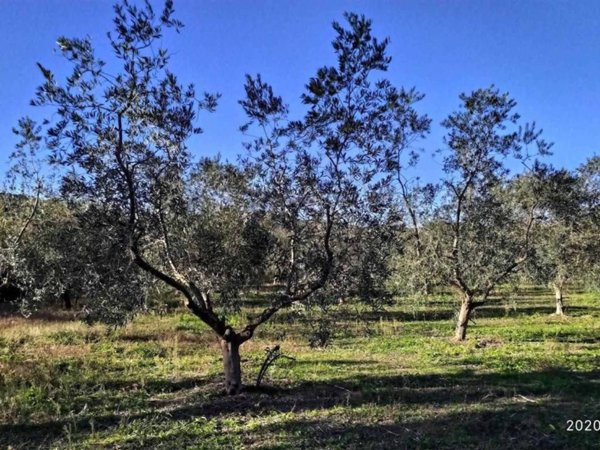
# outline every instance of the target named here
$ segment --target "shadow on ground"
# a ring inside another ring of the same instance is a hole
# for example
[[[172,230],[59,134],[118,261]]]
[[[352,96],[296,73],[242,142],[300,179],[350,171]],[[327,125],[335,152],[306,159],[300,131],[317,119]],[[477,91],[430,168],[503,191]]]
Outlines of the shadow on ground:
[[[250,417],[269,417],[275,414],[288,413],[283,420],[261,424],[254,427],[252,433],[239,432],[236,438],[246,446],[255,444],[248,439],[275,435],[282,448],[458,448],[591,448],[598,443],[598,433],[569,433],[565,431],[566,419],[598,419],[600,415],[600,372],[571,372],[558,369],[537,372],[478,374],[467,371],[439,375],[365,376],[316,382],[307,382],[292,386],[248,389],[236,398],[222,395],[215,379],[160,380],[146,385],[149,394],[169,393],[176,395],[172,402],[151,398],[143,411],[128,411],[100,416],[83,414],[62,420],[39,423],[26,423],[0,426],[0,444],[17,448],[49,448],[58,439],[64,438],[65,429],[73,429],[81,439],[93,432],[106,432],[133,421],[151,420],[168,427],[170,423],[190,422],[199,418],[203,420],[234,418],[242,424]],[[393,407],[395,418],[382,420],[368,414],[369,408]],[[143,442],[150,448],[165,444],[165,435],[153,436],[150,431]],[[118,395],[128,388],[127,383],[112,380],[105,385]],[[199,436],[189,436],[191,444]],[[331,414],[317,414],[328,409]],[[360,409],[360,414],[347,412]],[[341,407],[345,412],[335,411]]]
[[[447,307],[428,310],[421,310],[413,312],[407,311],[387,311],[365,312],[361,312],[361,320],[373,321],[386,320],[394,320],[402,322],[445,321],[453,320],[458,308],[453,308],[446,305]],[[475,314],[475,318],[484,318],[488,319],[497,318],[515,318],[536,315],[545,315],[550,316],[554,314],[555,309],[549,301],[548,304],[530,306],[523,306],[514,308],[493,304],[477,308]],[[596,314],[600,312],[600,308],[596,307],[582,306],[571,306],[565,308],[566,313],[566,317],[571,316],[575,317],[590,314]],[[353,318],[349,316],[348,319]]]

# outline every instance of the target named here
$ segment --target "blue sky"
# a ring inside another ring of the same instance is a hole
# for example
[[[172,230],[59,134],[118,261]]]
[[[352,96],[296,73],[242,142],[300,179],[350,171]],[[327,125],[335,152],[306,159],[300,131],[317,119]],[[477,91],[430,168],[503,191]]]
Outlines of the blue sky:
[[[175,0],[176,16],[187,25],[179,35],[170,33],[163,42],[173,53],[172,68],[182,81],[195,83],[198,89],[223,94],[217,113],[202,116],[200,123],[206,133],[189,143],[198,155],[220,154],[232,160],[242,150],[243,139],[237,128],[246,120],[237,101],[243,96],[244,73],[260,73],[291,106],[293,112],[301,113],[303,109],[298,100],[304,85],[317,68],[334,61],[330,43],[334,36],[330,22],[343,20],[343,11],[362,13],[373,20],[374,35],[391,39],[389,51],[393,59],[387,77],[398,86],[415,87],[427,95],[418,108],[433,118],[432,134],[423,145],[428,151],[441,147],[443,132],[438,123],[459,105],[458,93],[493,84],[515,97],[524,120],[535,120],[547,139],[555,143],[550,162],[573,169],[591,155],[600,153],[600,0],[545,1],[522,0],[436,1],[275,1]],[[38,118],[40,113],[27,105],[42,78],[34,64],[39,61],[53,70],[65,66],[54,45],[58,36],[78,37],[89,35],[102,54],[107,50],[105,34],[111,28],[112,2],[102,0],[0,0],[0,36],[3,47],[0,60],[0,167],[4,164],[15,142],[10,128],[26,113]],[[438,172],[438,163],[428,159],[419,170],[425,175]]]

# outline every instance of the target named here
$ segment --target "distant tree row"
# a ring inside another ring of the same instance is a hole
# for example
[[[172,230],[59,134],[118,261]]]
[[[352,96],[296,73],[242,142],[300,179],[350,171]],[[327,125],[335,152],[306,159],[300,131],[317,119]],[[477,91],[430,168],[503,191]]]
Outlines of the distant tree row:
[[[562,314],[564,287],[573,280],[597,281],[600,211],[600,158],[594,157],[575,172],[554,169],[538,160],[551,150],[533,125],[522,123],[510,96],[492,87],[460,95],[461,106],[441,123],[447,132],[441,156],[444,175],[440,182],[424,184],[409,175],[419,161],[418,142],[427,136],[432,121],[415,108],[424,95],[413,89],[398,88],[381,76],[390,64],[387,39],[380,41],[371,35],[371,21],[357,14],[346,14],[346,26],[334,22],[336,64],[322,67],[307,83],[301,97],[305,112],[298,117],[260,76],[246,76],[246,97],[239,102],[249,120],[240,128],[246,137],[245,152],[237,165],[214,158],[195,159],[186,142],[199,132],[198,113],[215,110],[219,95],[204,93],[200,99],[193,85],[183,85],[169,69],[169,52],[160,46],[163,31],[184,26],[173,17],[173,3],[168,0],[159,15],[147,4],[140,8],[127,2],[115,6],[114,30],[107,35],[112,49],[111,73],[88,39],[58,38],[59,49],[71,67],[71,75],[59,82],[51,71],[38,63],[44,80],[31,104],[53,111],[41,125],[23,118],[15,131],[20,138],[2,197],[0,273],[2,296],[18,299],[25,311],[59,297],[68,306],[74,298],[85,299],[86,318],[120,325],[145,308],[156,289],[177,292],[190,312],[212,329],[221,342],[227,393],[236,394],[241,388],[240,346],[279,311],[297,304],[327,308],[345,298],[378,307],[390,300],[389,278],[395,276],[403,291],[426,294],[450,288],[461,298],[455,338],[464,341],[473,311],[486,303],[498,287],[525,273],[537,282],[551,283],[556,291],[557,313]],[[239,327],[230,318],[252,302],[252,292],[270,282],[274,288],[262,292],[266,305]]]

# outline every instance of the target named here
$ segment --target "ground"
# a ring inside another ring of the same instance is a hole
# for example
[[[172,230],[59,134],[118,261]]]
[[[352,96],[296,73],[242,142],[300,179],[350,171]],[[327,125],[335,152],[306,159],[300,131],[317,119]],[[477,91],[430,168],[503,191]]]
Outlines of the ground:
[[[28,319],[12,315],[0,317],[0,448],[28,449],[41,448],[133,448],[202,449],[232,448],[441,449],[450,448],[505,449],[557,449],[600,448],[600,431],[568,431],[568,420],[591,420],[590,429],[600,426],[600,295],[577,293],[568,296],[568,317],[554,317],[551,291],[529,288],[511,300],[499,300],[479,310],[465,344],[452,343],[454,303],[449,299],[423,302],[403,301],[381,313],[369,313],[367,322],[348,317],[328,348],[313,349],[307,344],[305,326],[291,314],[281,314],[241,348],[245,383],[252,386],[268,346],[279,343],[284,353],[296,360],[279,359],[269,371],[262,388],[249,387],[238,397],[223,396],[220,380],[221,363],[218,343],[205,327],[185,311],[143,315],[122,329],[111,330],[99,325],[91,327],[71,318],[69,314],[47,312]]]

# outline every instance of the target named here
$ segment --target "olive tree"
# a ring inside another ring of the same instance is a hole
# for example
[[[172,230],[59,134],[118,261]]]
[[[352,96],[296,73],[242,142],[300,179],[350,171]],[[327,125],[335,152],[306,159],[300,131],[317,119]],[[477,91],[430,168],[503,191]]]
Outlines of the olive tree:
[[[583,276],[583,281],[590,286],[597,289],[600,285],[600,241],[598,238],[600,227],[600,156],[597,155],[590,158],[578,168],[578,176],[581,182],[585,200],[582,208],[585,221],[585,225],[586,235],[588,236],[586,250],[586,262],[587,268]]]
[[[542,175],[525,181],[523,190],[538,203],[542,219],[539,231],[533,239],[535,254],[528,262],[529,271],[535,281],[546,283],[553,288],[555,296],[556,315],[564,315],[564,292],[569,283],[585,280],[589,271],[592,270],[597,252],[597,227],[594,223],[594,208],[591,204],[591,192],[587,191],[584,178],[577,172],[572,173],[564,169],[554,170],[547,168]]]
[[[199,101],[193,85],[183,86],[169,69],[169,52],[159,46],[164,29],[183,27],[173,16],[173,3],[168,0],[159,16],[148,3],[141,9],[125,1],[115,6],[114,32],[108,34],[113,58],[109,64],[97,56],[89,39],[58,38],[59,50],[72,66],[72,74],[59,84],[51,70],[39,64],[45,83],[38,88],[33,105],[51,107],[54,113],[44,124],[44,142],[53,165],[64,168],[60,189],[64,199],[82,211],[81,231],[99,236],[87,241],[119,259],[103,268],[125,267],[118,275],[159,280],[181,294],[187,308],[217,335],[222,350],[227,393],[234,394],[241,389],[240,345],[252,338],[257,328],[283,308],[337,296],[339,292],[367,296],[363,284],[372,292],[376,278],[367,275],[376,252],[358,253],[355,245],[374,241],[364,227],[389,220],[384,204],[386,182],[376,178],[371,153],[375,147],[386,145],[391,136],[402,140],[400,130],[410,109],[386,79],[371,84],[371,73],[387,69],[386,40],[381,42],[371,36],[371,24],[364,17],[348,14],[348,29],[334,23],[336,35],[333,45],[338,61],[335,67],[323,67],[309,82],[303,100],[309,110],[301,120],[290,120],[285,104],[260,77],[248,77],[242,105],[250,120],[244,131],[256,127],[265,134],[248,144],[250,155],[241,167],[206,159],[196,163],[187,144],[189,136],[202,131],[196,124],[198,112],[214,110],[218,96],[205,93]],[[262,281],[271,267],[277,267],[279,285],[268,297],[268,307],[247,317],[247,323],[236,329],[229,318],[232,311],[239,311],[248,299],[248,291]],[[101,296],[106,321],[121,321],[120,300],[131,297],[120,280],[100,275],[95,286],[108,294]],[[356,282],[351,269],[361,264],[364,283]]]
[[[539,222],[539,205],[529,197],[524,198],[510,181],[536,171],[537,164],[529,165],[530,153],[544,154],[549,151],[549,145],[543,141],[533,125],[518,126],[520,117],[513,111],[517,103],[507,95],[492,87],[459,96],[462,102],[461,109],[449,115],[441,124],[447,131],[443,163],[444,176],[436,191],[435,210],[422,230],[427,236],[427,265],[420,268],[425,276],[455,290],[461,299],[456,323],[455,340],[465,340],[469,322],[475,309],[485,304],[495,289],[520,271],[532,252],[532,237]],[[510,159],[523,168],[511,177],[508,166]]]

